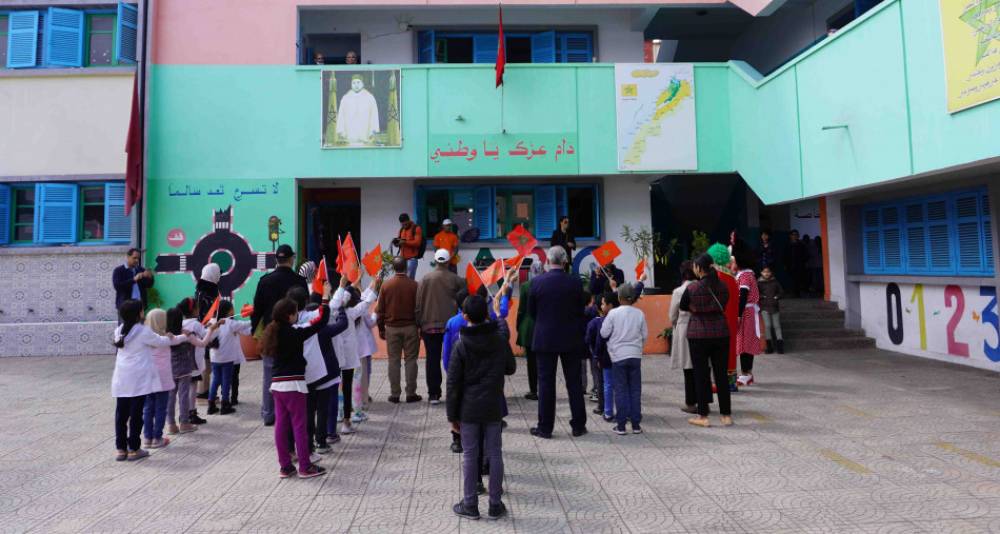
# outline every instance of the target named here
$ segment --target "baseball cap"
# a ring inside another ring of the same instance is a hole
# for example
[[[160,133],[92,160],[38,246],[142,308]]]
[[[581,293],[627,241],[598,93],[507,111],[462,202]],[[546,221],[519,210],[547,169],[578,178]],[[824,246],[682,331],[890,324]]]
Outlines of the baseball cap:
[[[435,262],[440,263],[447,263],[451,258],[450,252],[446,249],[441,248],[436,250],[434,257]]]
[[[282,244],[276,249],[275,256],[280,259],[286,259],[295,256],[293,249],[287,244]]]
[[[442,223],[442,225],[452,225],[453,223],[451,219],[445,219]]]

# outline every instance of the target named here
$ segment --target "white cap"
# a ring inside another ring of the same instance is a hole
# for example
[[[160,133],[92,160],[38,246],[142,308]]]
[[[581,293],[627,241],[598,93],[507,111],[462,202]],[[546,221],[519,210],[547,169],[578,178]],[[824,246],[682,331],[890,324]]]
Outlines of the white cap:
[[[434,257],[435,262],[440,263],[447,263],[451,258],[450,252],[446,249],[441,248],[436,250]]]
[[[442,225],[453,225],[453,223],[451,219],[445,219],[442,223]]]
[[[217,284],[219,282],[221,275],[220,268],[217,264],[213,263],[209,263],[203,267],[201,274],[201,280],[208,282]]]

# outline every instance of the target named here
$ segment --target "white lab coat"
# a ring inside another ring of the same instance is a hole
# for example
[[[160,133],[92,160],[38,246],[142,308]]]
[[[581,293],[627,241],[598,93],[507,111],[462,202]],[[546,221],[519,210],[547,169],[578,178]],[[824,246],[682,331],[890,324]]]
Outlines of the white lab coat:
[[[176,345],[186,341],[185,337],[170,338],[158,335],[144,325],[136,323],[125,338],[124,347],[118,349],[112,378],[111,391],[113,397],[132,397],[143,396],[161,390],[161,380],[152,354],[155,348]],[[120,339],[122,326],[120,324],[113,335],[115,340]]]
[[[673,290],[669,311],[669,316],[673,330],[671,348],[671,369],[693,369],[687,335],[687,331],[690,318],[690,312],[680,310],[680,304],[685,290],[691,281],[684,281],[681,285]]]
[[[212,363],[230,363],[239,364],[246,363],[240,340],[241,335],[251,336],[251,321],[235,320],[230,318],[225,321],[213,334],[210,339],[219,339],[219,347],[210,349],[210,359]]]
[[[192,334],[200,340],[205,337],[207,331],[197,318],[186,318],[182,323],[182,330]],[[191,375],[193,377],[202,375],[206,368],[206,364],[203,349],[194,343],[196,348],[195,353],[195,357],[197,368]]]
[[[374,355],[377,351],[377,344],[372,329],[377,326],[377,315],[373,312],[364,314],[362,323],[358,329],[358,348],[359,356],[362,358]]]
[[[341,333],[333,338],[333,344],[337,354],[339,364],[342,370],[360,368],[361,349],[355,321],[365,315],[369,314],[369,310],[372,304],[376,299],[376,293],[369,288],[361,293],[361,301],[353,307],[344,309],[348,319],[348,327]],[[343,306],[343,303],[349,300],[349,293],[339,287],[331,302],[332,309],[337,309]]]
[[[303,345],[303,354],[306,361],[305,380],[307,384],[312,384],[326,376],[328,373],[318,341],[318,336],[314,334],[305,341]],[[319,310],[312,311],[303,311],[299,313],[299,319],[295,326],[297,328],[306,328],[312,320],[319,315]]]

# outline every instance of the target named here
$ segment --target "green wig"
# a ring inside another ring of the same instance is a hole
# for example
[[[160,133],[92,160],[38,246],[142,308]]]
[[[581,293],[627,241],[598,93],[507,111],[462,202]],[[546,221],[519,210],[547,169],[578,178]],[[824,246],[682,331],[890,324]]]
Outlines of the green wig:
[[[730,263],[731,255],[728,247],[721,243],[716,243],[708,248],[707,252],[712,258],[716,266],[725,267]]]

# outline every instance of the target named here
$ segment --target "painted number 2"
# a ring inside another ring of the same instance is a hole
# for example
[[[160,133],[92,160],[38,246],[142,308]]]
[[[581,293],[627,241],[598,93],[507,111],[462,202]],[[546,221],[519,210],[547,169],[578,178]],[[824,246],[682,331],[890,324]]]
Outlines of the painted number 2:
[[[955,331],[963,315],[965,306],[964,299],[964,294],[960,287],[955,285],[949,285],[945,287],[944,294],[945,306],[950,309],[954,303],[955,310],[947,325],[947,345],[948,353],[955,356],[969,357],[969,344],[962,342],[955,341]]]
[[[996,313],[997,299],[997,292],[995,287],[980,286],[980,296],[991,298],[982,312],[982,323],[992,325],[998,337],[997,346],[990,346],[989,341],[984,339],[983,343],[984,353],[992,362],[1000,362],[1000,319]]]

